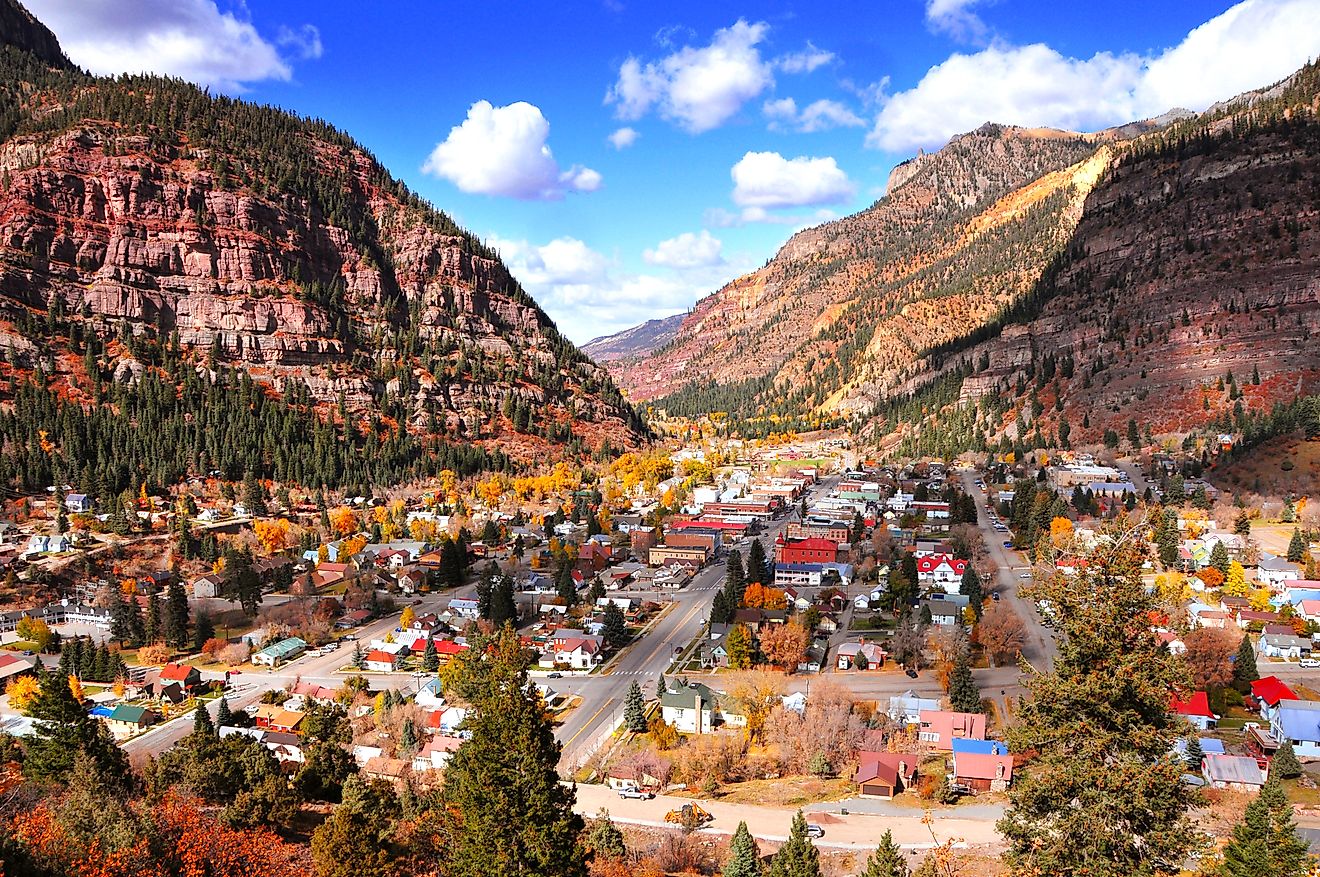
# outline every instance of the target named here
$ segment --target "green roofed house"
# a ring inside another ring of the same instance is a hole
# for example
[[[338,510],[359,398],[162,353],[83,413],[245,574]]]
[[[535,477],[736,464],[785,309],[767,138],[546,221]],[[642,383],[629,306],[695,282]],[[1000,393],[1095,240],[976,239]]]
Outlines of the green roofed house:
[[[704,684],[692,682],[684,683],[680,680],[668,683],[659,699],[662,710],[662,717],[665,722],[674,726],[680,733],[697,734],[712,733],[720,724],[735,727],[746,726],[746,717],[740,714],[724,712],[722,696]]]
[[[148,707],[120,704],[105,719],[108,728],[116,739],[123,739],[139,733],[154,724],[157,718],[155,712]]]
[[[255,665],[266,665],[273,668],[283,663],[294,659],[303,654],[307,647],[307,643],[298,637],[290,637],[267,647],[251,655],[251,662]]]

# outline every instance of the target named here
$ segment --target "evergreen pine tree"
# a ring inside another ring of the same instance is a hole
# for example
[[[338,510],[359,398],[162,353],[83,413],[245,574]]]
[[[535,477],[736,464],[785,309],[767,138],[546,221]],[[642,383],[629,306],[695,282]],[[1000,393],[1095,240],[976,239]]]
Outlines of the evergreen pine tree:
[[[725,591],[736,595],[738,601],[740,601],[747,581],[742,555],[739,550],[735,549],[730,552],[726,562],[725,583]]]
[[[354,650],[352,656],[351,663],[354,668],[360,670],[364,668],[365,660],[365,656],[360,641],[355,641],[354,646]]]
[[[624,721],[629,731],[640,734],[647,732],[647,723],[642,692],[638,683],[635,679],[631,684],[625,699],[624,714]]]
[[[622,610],[615,602],[609,602],[606,607],[603,616],[603,634],[606,640],[611,646],[618,648],[627,643],[629,637],[626,627],[626,621]]]
[[[1244,634],[1240,642],[1236,656],[1233,663],[1233,681],[1236,688],[1244,693],[1248,690],[1251,683],[1256,681],[1260,678],[1257,666],[1255,651],[1249,634]]]
[[[1225,877],[1299,877],[1306,872],[1308,844],[1297,836],[1291,807],[1278,779],[1272,775],[1255,799],[1247,806],[1243,821],[1234,828],[1232,836],[1223,851],[1223,859],[1219,873]]]
[[[574,569],[571,563],[566,562],[561,564],[557,574],[556,587],[557,595],[563,600],[565,605],[570,609],[577,605],[579,596],[576,582],[573,576]]]
[[[900,848],[893,841],[891,831],[886,830],[875,852],[869,857],[865,870],[859,877],[910,877],[910,872]]]
[[[762,877],[763,872],[759,849],[744,820],[738,826],[731,840],[729,856],[722,871],[722,877]]]
[[[1290,742],[1285,741],[1278,749],[1270,764],[1270,776],[1277,776],[1282,779],[1293,779],[1299,777],[1302,772],[1302,767],[1296,756],[1294,748]]]
[[[1202,764],[1204,757],[1204,752],[1198,737],[1194,735],[1188,739],[1187,746],[1184,753],[1184,758],[1188,771],[1199,774],[1202,768]]]
[[[219,700],[215,722],[216,728],[226,727],[232,725],[233,721],[233,716],[226,697],[222,696]]]
[[[193,638],[193,647],[194,651],[200,652],[204,646],[206,642],[215,637],[216,633],[214,623],[208,614],[202,614],[197,617],[194,627]]]
[[[959,593],[968,598],[970,604],[979,619],[983,611],[983,603],[984,599],[980,577],[970,562],[968,562],[960,583]]]
[[[749,550],[745,574],[745,580],[747,584],[754,583],[759,583],[766,586],[773,582],[773,576],[768,568],[764,545],[759,538],[753,540]],[[739,602],[741,603],[742,596],[739,592]]]
[[[768,877],[820,877],[819,854],[807,834],[807,823],[800,809],[795,815],[792,822],[789,837],[773,857],[768,873]]]
[[[1281,515],[1281,521],[1285,523],[1292,523],[1296,521],[1296,507],[1291,497],[1288,497],[1285,501]]]
[[[957,656],[949,680],[949,694],[952,710],[965,713],[982,713],[981,695],[972,675],[967,653],[964,648]]]
[[[43,673],[37,691],[28,712],[35,721],[34,733],[25,738],[23,770],[25,776],[33,781],[58,783],[68,776],[80,752],[91,759],[108,779],[122,783],[130,776],[127,758],[103,724],[90,716],[73,695],[67,677],[56,673]]]
[[[148,596],[147,608],[144,623],[144,643],[153,644],[161,641],[163,635],[161,605],[157,591],[153,587]]]
[[[623,835],[609,817],[608,811],[602,808],[595,818],[587,836],[586,845],[593,855],[595,861],[606,860],[620,861],[626,858],[628,852]]]
[[[433,637],[428,637],[424,651],[422,661],[424,670],[429,673],[434,673],[438,671],[439,667],[439,658]]]
[[[118,582],[110,582],[107,594],[107,608],[109,612],[111,625],[111,637],[122,644],[134,638],[132,606],[126,600]]]
[[[1250,515],[1246,509],[1241,509],[1237,514],[1234,525],[1234,534],[1245,537],[1250,535],[1251,524],[1250,523]],[[1225,560],[1228,558],[1225,552]]]
[[[400,732],[399,745],[400,750],[406,755],[410,756],[416,751],[418,743],[416,729],[413,719],[409,716],[402,724]]]
[[[444,812],[451,814],[443,870],[451,877],[502,877],[513,874],[539,874],[557,877],[585,877],[587,853],[579,842],[584,822],[572,810],[575,791],[559,782],[557,768],[561,750],[538,696],[527,691],[527,656],[511,626],[506,626],[494,644],[478,640],[472,649],[454,659],[458,664],[451,678],[456,694],[472,706],[465,724],[470,736],[449,761],[440,798]]]
[[[207,705],[199,700],[194,711],[194,722],[193,733],[199,736],[213,736],[216,732],[215,726],[212,721]]]
[[[716,591],[712,601],[710,616],[710,624],[727,624],[733,618],[733,612],[729,607],[728,600],[725,588],[721,588]]]
[[[1222,541],[1216,541],[1215,546],[1212,548],[1209,560],[1209,565],[1217,570],[1222,574],[1226,576],[1230,566],[1230,558],[1226,547]]]
[[[1300,562],[1304,559],[1307,549],[1306,543],[1298,529],[1294,528],[1287,550],[1287,560],[1294,563]]]
[[[189,608],[187,596],[183,585],[176,577],[168,587],[165,614],[166,628],[168,632],[167,638],[171,644],[182,650],[187,648],[189,643]]]

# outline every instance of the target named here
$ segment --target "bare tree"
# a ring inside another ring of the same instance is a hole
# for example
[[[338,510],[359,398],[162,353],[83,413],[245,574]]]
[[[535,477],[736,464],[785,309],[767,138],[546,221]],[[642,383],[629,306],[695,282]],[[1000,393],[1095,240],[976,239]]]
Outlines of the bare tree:
[[[1233,679],[1233,659],[1237,652],[1241,637],[1236,630],[1212,628],[1196,628],[1182,638],[1187,650],[1184,657],[1194,684],[1198,689],[1208,689],[1228,685]]]
[[[1001,662],[1014,659],[1019,655],[1026,641],[1026,631],[1025,624],[1013,609],[1005,602],[993,602],[986,611],[976,629],[978,640],[988,655],[992,666],[996,666]]]

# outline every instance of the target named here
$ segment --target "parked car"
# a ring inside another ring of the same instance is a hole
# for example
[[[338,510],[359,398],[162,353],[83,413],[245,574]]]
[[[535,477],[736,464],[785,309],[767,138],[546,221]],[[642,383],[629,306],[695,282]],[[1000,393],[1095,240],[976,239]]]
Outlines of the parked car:
[[[1030,571],[1026,571],[1019,574],[1019,579],[1026,580],[1032,579],[1033,575]]]
[[[1302,658],[1299,662],[1300,666],[1304,668],[1320,668],[1320,659],[1314,658]]]
[[[1004,541],[1002,544],[1003,548],[1010,549],[1014,546],[1011,541]]]
[[[916,669],[908,668],[905,672],[908,677],[914,679],[918,677],[918,673]]]
[[[557,671],[547,674],[547,678],[557,679],[563,677],[563,673]]]
[[[648,800],[654,798],[654,793],[648,791],[637,789],[625,788],[619,790],[619,797],[623,799],[631,799]]]
[[[991,596],[992,601],[997,602],[1001,599],[999,592],[992,592],[990,596]]]
[[[806,829],[807,836],[811,838],[823,838],[825,833],[823,827],[818,824],[812,823],[808,823]]]

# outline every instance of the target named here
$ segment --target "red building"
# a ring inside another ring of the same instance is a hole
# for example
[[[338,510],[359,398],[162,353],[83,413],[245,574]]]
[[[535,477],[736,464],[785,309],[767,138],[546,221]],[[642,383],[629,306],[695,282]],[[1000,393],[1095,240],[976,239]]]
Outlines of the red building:
[[[838,552],[838,544],[832,540],[821,538],[810,538],[793,541],[786,541],[781,538],[776,540],[778,562],[787,564],[800,563],[832,563],[836,561]]]

